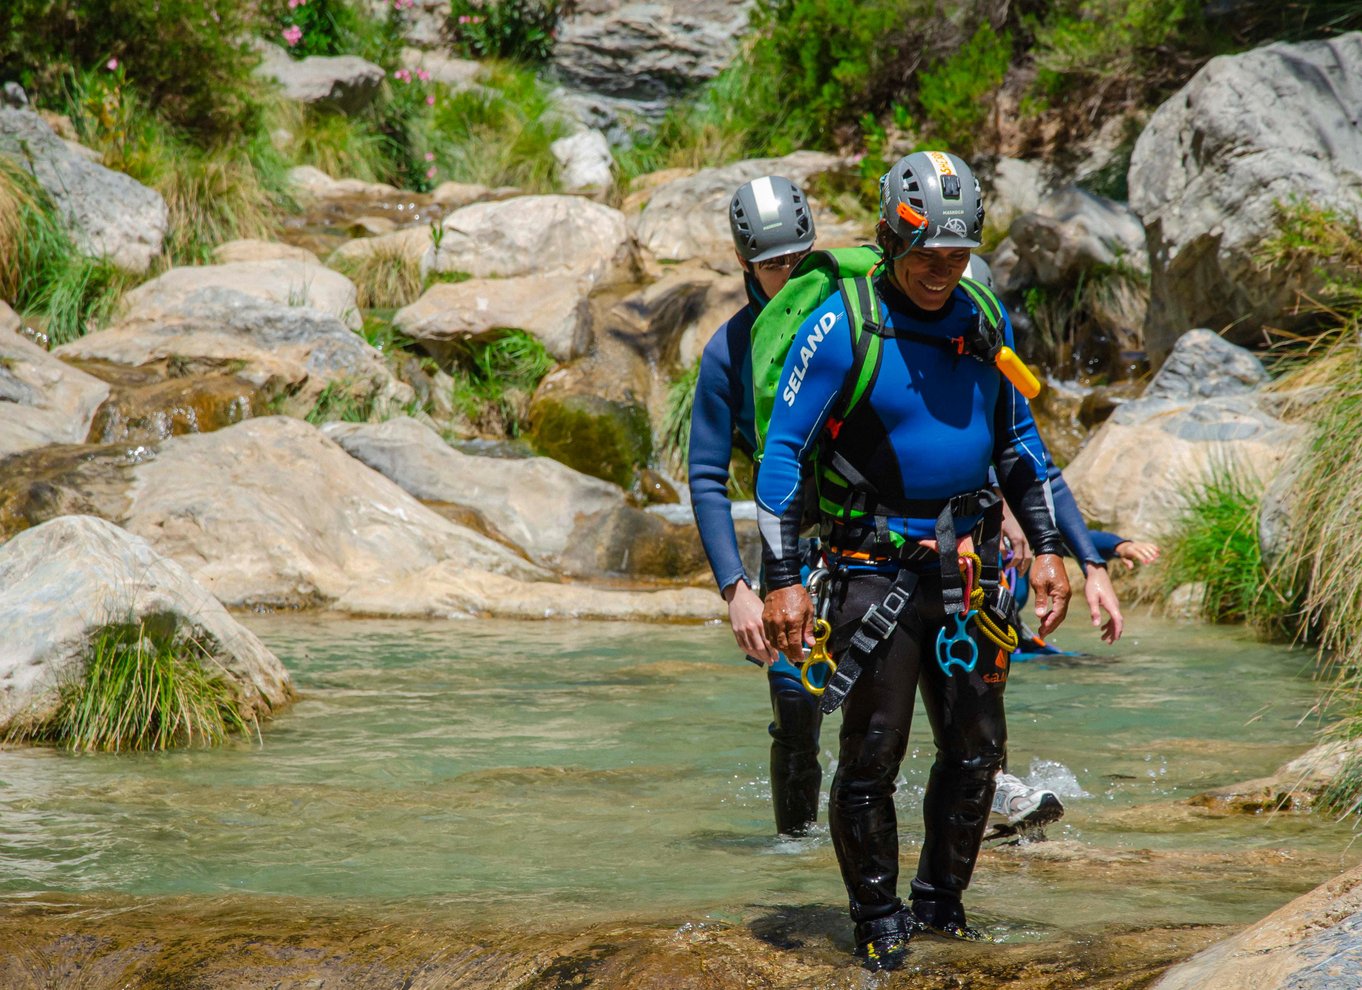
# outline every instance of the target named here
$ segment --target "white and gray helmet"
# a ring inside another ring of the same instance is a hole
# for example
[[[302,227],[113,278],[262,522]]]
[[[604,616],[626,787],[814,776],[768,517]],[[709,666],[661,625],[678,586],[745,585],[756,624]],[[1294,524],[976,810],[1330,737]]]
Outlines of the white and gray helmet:
[[[980,246],[984,214],[980,186],[969,165],[949,152],[925,151],[908,155],[895,164],[880,180],[880,217],[908,247],[976,248]]]
[[[758,262],[781,256],[809,250],[814,243],[815,233],[813,217],[802,191],[786,177],[772,175],[759,178],[745,184],[736,191],[730,203],[729,216],[734,243],[739,255],[747,262]]]

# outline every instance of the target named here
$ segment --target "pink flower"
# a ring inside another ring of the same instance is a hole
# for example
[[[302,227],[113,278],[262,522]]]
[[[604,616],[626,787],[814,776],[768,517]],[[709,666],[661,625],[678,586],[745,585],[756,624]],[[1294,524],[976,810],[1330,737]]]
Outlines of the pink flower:
[[[108,60],[106,64],[106,69],[113,71],[117,69],[119,65],[119,60],[115,57]]]
[[[288,0],[288,8],[292,10],[298,7],[306,4],[307,0]]]
[[[434,106],[436,101],[434,94],[431,94],[426,97],[426,103],[430,106]]]
[[[282,36],[290,47],[296,46],[301,41],[303,34],[301,28],[296,25],[292,25],[282,31]]]
[[[425,174],[428,179],[434,178],[437,173],[437,168],[434,166],[429,167]]]
[[[412,80],[412,75],[410,71],[406,69],[399,69],[394,71],[393,77],[405,83],[410,83]]]
[[[428,162],[434,161],[435,156],[433,152],[425,152],[424,159]]]
[[[422,69],[418,69],[417,73],[417,77],[421,82],[429,81],[431,77],[430,73],[426,70]]]
[[[467,15],[460,15],[458,18],[458,24],[463,25],[468,24],[472,19]]]

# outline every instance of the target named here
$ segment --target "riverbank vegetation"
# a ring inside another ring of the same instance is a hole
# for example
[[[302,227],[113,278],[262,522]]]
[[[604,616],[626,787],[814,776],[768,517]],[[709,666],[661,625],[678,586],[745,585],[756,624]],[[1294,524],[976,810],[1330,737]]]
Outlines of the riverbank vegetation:
[[[247,733],[250,725],[226,679],[214,670],[219,664],[207,647],[194,638],[154,620],[113,623],[100,628],[91,637],[77,677],[61,687],[58,709],[40,718],[14,720],[6,740],[51,743],[73,751],[137,751],[218,745],[233,735]]]

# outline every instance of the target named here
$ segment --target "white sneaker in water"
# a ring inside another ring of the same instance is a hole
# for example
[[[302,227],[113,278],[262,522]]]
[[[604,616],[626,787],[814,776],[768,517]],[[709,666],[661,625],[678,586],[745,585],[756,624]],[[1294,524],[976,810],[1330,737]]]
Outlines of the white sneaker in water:
[[[1054,822],[1063,816],[1064,808],[1058,797],[1053,791],[1043,788],[1031,788],[1018,778],[1001,771],[996,778],[996,788],[992,806],[993,814],[1004,817],[1010,827],[1024,826],[1037,827]]]

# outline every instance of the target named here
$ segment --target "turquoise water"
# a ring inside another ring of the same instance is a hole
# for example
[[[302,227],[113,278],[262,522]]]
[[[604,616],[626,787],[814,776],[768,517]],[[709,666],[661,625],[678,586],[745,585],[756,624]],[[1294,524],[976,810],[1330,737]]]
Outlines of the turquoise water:
[[[844,898],[825,826],[804,841],[771,836],[764,677],[735,654],[727,628],[615,624],[472,622],[375,622],[278,615],[247,620],[291,670],[301,699],[255,740],[215,751],[116,757],[18,749],[0,752],[0,896],[49,891],[129,895],[256,894],[362,903],[371,912],[410,910],[452,921],[501,917],[565,922],[678,916],[737,917],[759,905],[843,905]],[[1311,745],[1317,725],[1304,719],[1317,693],[1306,654],[1255,643],[1239,630],[1171,624],[1141,616],[1125,641],[1109,649],[1082,627],[1058,638],[1095,654],[1017,665],[1008,688],[1013,771],[1058,789],[1069,811],[1046,842],[990,849],[983,857],[968,903],[997,929],[1028,937],[1081,922],[1243,923],[1254,919],[1360,859],[1349,829],[1316,816],[1213,816],[1178,803],[1206,788],[1266,774]],[[923,781],[933,753],[920,717],[899,791],[906,874],[914,862]],[[836,716],[824,730],[825,763],[834,755]]]

